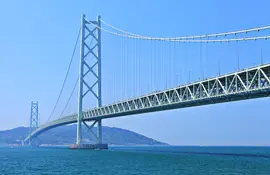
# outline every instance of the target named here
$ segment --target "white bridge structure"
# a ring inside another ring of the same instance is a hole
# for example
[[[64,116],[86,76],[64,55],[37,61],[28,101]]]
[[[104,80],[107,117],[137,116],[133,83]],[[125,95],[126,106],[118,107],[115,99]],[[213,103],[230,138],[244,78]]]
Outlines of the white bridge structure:
[[[240,70],[227,74],[211,78],[199,80],[199,81],[160,91],[156,91],[148,94],[120,101],[107,105],[102,105],[101,82],[101,31],[106,32],[117,36],[136,39],[149,40],[155,40],[169,42],[200,43],[207,43],[234,42],[263,40],[267,40],[270,36],[236,37],[236,35],[270,29],[270,26],[237,31],[206,35],[168,38],[156,38],[139,35],[124,31],[102,21],[100,17],[95,21],[90,21],[86,19],[85,15],[82,15],[80,34],[80,63],[78,99],[78,112],[49,122],[33,129],[25,139],[24,142],[26,143],[40,134],[48,130],[59,126],[73,123],[77,123],[77,145],[81,145],[81,125],[85,124],[90,131],[97,122],[98,131],[96,136],[98,144],[102,144],[102,126],[101,121],[104,119],[124,116],[138,114],[183,108],[213,104],[257,98],[268,97],[270,94],[270,64],[263,64],[251,68]],[[83,100],[89,92],[97,99],[97,107],[84,111],[82,109]],[[118,32],[119,33],[110,31],[101,27],[101,21]],[[90,85],[85,77],[90,74],[94,77],[95,81]],[[223,39],[215,39],[221,36],[232,36],[231,38]],[[88,120],[93,122],[91,126],[86,125]],[[89,56],[91,56],[92,62],[89,62]]]
[[[268,64],[239,71],[229,74],[216,77],[185,85],[162,91],[156,92],[146,95],[122,101],[112,104],[91,109],[82,113],[82,121],[97,121],[102,119],[138,114],[181,108],[182,108],[212,104],[257,98],[266,97],[270,96],[270,64]],[[36,136],[47,130],[58,126],[77,122],[77,114],[73,114],[45,124],[39,127],[26,138],[26,141],[32,137]]]

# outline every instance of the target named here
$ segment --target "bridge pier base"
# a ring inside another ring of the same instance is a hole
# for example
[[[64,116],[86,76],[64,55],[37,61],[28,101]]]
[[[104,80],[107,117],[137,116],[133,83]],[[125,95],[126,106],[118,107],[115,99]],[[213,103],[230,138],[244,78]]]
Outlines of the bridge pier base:
[[[101,149],[99,150],[104,149],[108,149],[108,144],[74,144],[70,145],[69,149]]]
[[[90,126],[84,121],[81,121],[85,126],[87,128],[87,132],[89,132],[90,131],[97,140],[95,141],[98,143],[94,144],[85,144],[87,143],[82,144],[81,142],[74,144],[70,145],[69,149],[108,149],[108,144],[103,144],[102,141],[102,125],[101,120],[102,119],[94,121]],[[97,123],[97,133],[93,132],[92,130],[93,128]],[[79,129],[81,130],[81,128]],[[81,133],[81,131],[79,132]]]

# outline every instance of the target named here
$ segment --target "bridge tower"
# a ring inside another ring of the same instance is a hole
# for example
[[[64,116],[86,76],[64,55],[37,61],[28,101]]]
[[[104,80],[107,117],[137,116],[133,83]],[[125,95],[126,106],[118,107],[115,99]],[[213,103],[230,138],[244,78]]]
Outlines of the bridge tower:
[[[97,123],[97,137],[96,135],[98,145],[102,145],[102,126],[101,119],[94,122],[92,126],[88,126],[83,120],[83,100],[89,92],[92,94],[97,101],[97,107],[101,107],[102,103],[101,80],[101,28],[100,17],[99,15],[96,21],[88,21],[83,13],[81,19],[80,51],[80,55],[79,76],[79,81],[78,104],[77,128],[76,148],[80,148],[82,135],[82,123],[84,123],[89,130]],[[86,76],[91,76],[92,82],[87,81]]]
[[[39,121],[39,115],[38,102],[33,102],[32,100],[31,105],[30,117],[29,130],[29,136],[37,127],[38,129]],[[29,145],[31,145],[31,137],[29,140]]]

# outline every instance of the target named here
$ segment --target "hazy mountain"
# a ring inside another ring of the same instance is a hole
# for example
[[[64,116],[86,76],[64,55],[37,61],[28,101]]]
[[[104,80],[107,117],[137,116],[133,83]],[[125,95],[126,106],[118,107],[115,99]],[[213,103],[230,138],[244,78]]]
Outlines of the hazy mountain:
[[[103,126],[103,142],[113,145],[163,145],[167,144],[155,140],[134,132],[120,128],[110,127]],[[63,126],[52,129],[40,135],[37,139],[39,144],[48,144],[63,145],[75,143],[76,137],[76,125],[69,125],[67,126]],[[20,127],[4,131],[0,131],[0,145],[21,143],[21,142],[26,136],[29,132],[29,128],[25,127]],[[90,132],[86,133],[86,127],[83,127],[82,131],[83,135],[83,141],[86,143],[95,143],[95,136]],[[96,128],[93,128],[93,131],[96,135]]]

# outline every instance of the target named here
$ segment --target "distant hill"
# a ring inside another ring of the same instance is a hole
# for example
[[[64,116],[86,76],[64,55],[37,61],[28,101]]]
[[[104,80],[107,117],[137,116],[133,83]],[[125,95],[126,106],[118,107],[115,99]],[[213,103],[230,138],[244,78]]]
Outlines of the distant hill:
[[[103,126],[103,142],[112,145],[168,145],[166,144],[134,132],[120,128],[110,127]],[[68,126],[63,126],[52,129],[38,136],[38,140],[39,144],[65,145],[75,143],[76,137],[76,125],[66,125]],[[29,128],[25,127],[19,127],[13,129],[4,131],[0,131],[0,145],[12,144],[16,144],[20,143],[25,138],[29,131]],[[95,143],[95,138],[91,132],[86,133],[86,127],[82,127],[83,139],[83,143]],[[96,133],[96,128],[93,128],[93,132]]]

